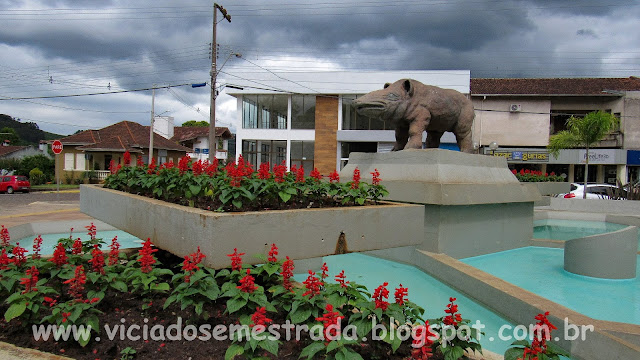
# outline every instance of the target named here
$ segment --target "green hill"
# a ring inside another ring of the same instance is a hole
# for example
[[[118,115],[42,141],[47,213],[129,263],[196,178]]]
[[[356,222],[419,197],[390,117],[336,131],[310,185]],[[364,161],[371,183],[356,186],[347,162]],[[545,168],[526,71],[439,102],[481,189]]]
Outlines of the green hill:
[[[7,127],[14,129],[21,139],[21,143],[11,145],[38,145],[41,140],[51,140],[64,137],[64,135],[60,135],[40,130],[36,122],[20,122],[8,115],[0,114],[0,129]]]

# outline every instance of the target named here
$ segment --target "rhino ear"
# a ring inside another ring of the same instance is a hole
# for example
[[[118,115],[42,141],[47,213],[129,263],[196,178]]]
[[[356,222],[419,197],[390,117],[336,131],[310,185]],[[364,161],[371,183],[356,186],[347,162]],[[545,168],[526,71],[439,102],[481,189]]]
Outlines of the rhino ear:
[[[389,87],[391,84],[387,82],[388,83],[385,83],[383,88],[385,89]]]
[[[403,87],[409,96],[413,96],[413,93],[414,89],[412,84],[410,80],[409,81],[408,79],[403,82]]]

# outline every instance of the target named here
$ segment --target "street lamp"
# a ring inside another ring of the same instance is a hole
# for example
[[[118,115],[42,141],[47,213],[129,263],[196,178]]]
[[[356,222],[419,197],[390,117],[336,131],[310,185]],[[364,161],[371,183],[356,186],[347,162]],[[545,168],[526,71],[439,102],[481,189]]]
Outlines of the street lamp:
[[[489,148],[491,151],[492,156],[493,156],[495,152],[498,148],[499,147],[497,142],[493,141],[489,144]]]

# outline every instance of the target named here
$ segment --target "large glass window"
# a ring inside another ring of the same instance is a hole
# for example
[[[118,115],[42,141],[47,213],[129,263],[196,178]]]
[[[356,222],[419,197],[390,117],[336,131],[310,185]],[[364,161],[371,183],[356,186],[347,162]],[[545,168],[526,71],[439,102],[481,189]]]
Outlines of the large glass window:
[[[316,100],[315,95],[292,95],[292,129],[315,129],[315,114]]]
[[[308,176],[314,167],[314,147],[315,145],[313,141],[291,141],[291,166],[295,165],[298,167],[303,166],[305,171],[305,175]]]
[[[287,123],[288,95],[243,95],[243,102],[242,110],[243,122],[243,128],[281,129],[287,129]]]
[[[342,113],[343,123],[342,130],[395,130],[395,125],[390,121],[386,121],[380,118],[371,118],[358,114],[352,104],[355,99],[363,95],[343,95],[342,100]]]
[[[271,168],[275,165],[282,164],[286,158],[286,141],[275,141],[265,140],[261,141],[255,140],[243,140],[243,150],[242,152],[244,160],[251,164],[257,170],[259,165],[258,160],[262,163],[268,162]]]

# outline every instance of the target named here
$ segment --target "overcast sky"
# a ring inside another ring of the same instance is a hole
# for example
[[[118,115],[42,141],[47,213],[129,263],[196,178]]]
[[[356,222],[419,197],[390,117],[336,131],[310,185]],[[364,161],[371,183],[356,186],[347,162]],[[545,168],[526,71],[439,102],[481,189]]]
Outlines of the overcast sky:
[[[219,68],[225,63],[219,75],[218,84],[250,81],[257,87],[264,87],[275,73],[283,79],[292,71],[353,70],[470,70],[472,78],[489,77],[617,77],[640,76],[640,0],[398,0],[394,1],[306,0],[233,1],[219,0],[233,18],[230,23],[218,17]],[[209,82],[210,52],[212,37],[213,5],[211,1],[125,0],[0,0],[0,113],[38,123],[41,129],[61,134],[70,134],[80,130],[103,127],[126,119],[148,125],[150,121],[151,90],[114,94],[44,99],[40,97],[137,90],[159,85],[174,85]],[[183,87],[156,90],[155,113],[175,117],[176,126],[188,120],[209,120],[209,87]],[[220,125],[236,127],[236,101],[222,90],[217,106],[217,120]],[[24,100],[1,100],[8,98],[32,98]],[[241,58],[229,55],[241,53]]]

